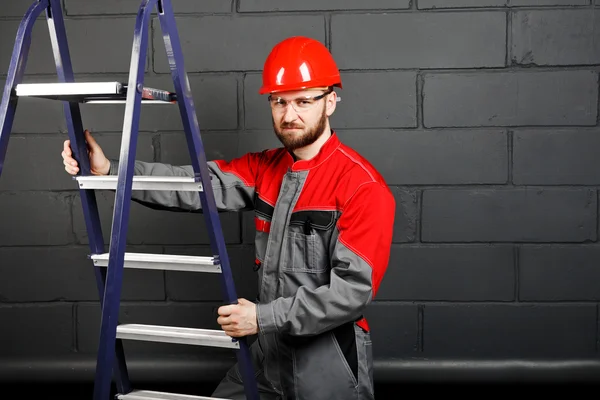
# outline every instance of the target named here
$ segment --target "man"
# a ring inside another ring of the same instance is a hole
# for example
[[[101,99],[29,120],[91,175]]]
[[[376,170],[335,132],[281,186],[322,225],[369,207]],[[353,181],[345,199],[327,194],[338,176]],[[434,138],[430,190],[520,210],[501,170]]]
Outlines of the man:
[[[223,210],[255,210],[256,239],[256,268],[259,276],[259,296],[256,304],[245,299],[239,299],[239,304],[219,307],[217,321],[228,335],[235,337],[258,335],[251,347],[261,398],[311,400],[374,399],[371,338],[363,312],[375,296],[388,263],[393,230],[395,201],[383,178],[366,159],[342,143],[330,126],[329,118],[336,109],[337,95],[333,87],[342,87],[339,71],[329,51],[318,41],[303,37],[292,37],[275,45],[265,63],[260,94],[269,94],[274,130],[284,147],[245,155],[230,161],[218,160],[209,162],[218,207]],[[132,199],[141,203],[190,210],[199,210],[201,206],[198,194],[191,192],[176,193],[133,191]],[[107,159],[91,135],[86,131],[93,174],[117,174],[119,162]],[[231,368],[212,396],[221,398],[244,399],[244,391],[237,365]],[[193,176],[193,168],[135,161],[136,175],[162,175]],[[65,141],[62,155],[67,173],[78,174],[77,164],[71,155],[69,141]]]

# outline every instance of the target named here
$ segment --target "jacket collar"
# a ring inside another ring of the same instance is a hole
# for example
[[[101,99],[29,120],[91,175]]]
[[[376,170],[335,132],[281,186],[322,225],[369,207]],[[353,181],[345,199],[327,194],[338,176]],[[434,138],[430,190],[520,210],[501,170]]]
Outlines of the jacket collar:
[[[293,171],[298,171],[310,169],[315,167],[327,160],[340,145],[341,143],[335,131],[332,130],[330,138],[325,142],[319,151],[312,159],[308,160],[303,160],[293,161],[294,158],[292,154],[288,153],[291,162],[293,162],[291,167]]]

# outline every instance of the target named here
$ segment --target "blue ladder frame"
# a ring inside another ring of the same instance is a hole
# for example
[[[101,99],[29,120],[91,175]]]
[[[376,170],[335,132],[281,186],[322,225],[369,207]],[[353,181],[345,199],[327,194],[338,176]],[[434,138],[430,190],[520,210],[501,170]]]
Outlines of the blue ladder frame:
[[[124,259],[128,226],[141,103],[141,91],[143,87],[150,17],[155,6],[159,18],[166,50],[196,181],[207,182],[199,193],[205,220],[208,227],[212,251],[222,268],[222,288],[225,303],[237,304],[237,296],[213,191],[188,78],[185,68],[182,49],[172,7],[171,0],[142,0],[136,20],[126,101],[117,185],[112,225],[108,268],[104,269],[94,266],[102,313],[99,344],[94,389],[94,400],[105,400],[109,398],[113,371],[119,393],[126,394],[132,391],[127,369],[122,341],[116,338],[123,274]],[[1,175],[18,101],[15,91],[16,86],[22,81],[27,62],[33,25],[42,12],[46,14],[59,82],[64,83],[75,82],[69,51],[60,0],[35,0],[24,16],[18,30],[0,107],[0,171]],[[91,175],[79,103],[63,101],[69,137],[75,158],[80,166],[80,175]],[[80,189],[80,194],[91,254],[103,254],[105,249],[95,194],[93,189]],[[239,338],[240,349],[236,351],[247,399],[259,399],[250,353],[246,338]]]

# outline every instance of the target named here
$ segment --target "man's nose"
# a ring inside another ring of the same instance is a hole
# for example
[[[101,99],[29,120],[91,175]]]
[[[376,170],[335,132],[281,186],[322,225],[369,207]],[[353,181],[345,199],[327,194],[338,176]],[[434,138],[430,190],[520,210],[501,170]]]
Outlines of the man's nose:
[[[291,101],[290,104],[289,102],[284,110],[284,113],[282,119],[285,122],[290,122],[294,121],[298,118],[298,114],[292,105]]]

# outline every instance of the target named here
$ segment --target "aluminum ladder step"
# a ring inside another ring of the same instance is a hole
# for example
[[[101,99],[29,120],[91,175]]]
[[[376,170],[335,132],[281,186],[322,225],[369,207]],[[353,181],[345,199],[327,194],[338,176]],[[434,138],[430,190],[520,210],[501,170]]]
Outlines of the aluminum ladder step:
[[[193,191],[198,192],[203,190],[203,185],[193,177],[175,176],[146,176],[136,175],[132,177],[132,190],[147,190],[170,191]],[[118,175],[109,175],[107,176],[77,176],[73,178],[77,181],[81,189],[116,190],[118,182]]]
[[[217,273],[222,273],[221,266],[214,257],[191,256],[162,254],[142,253],[125,253],[124,258],[124,268],[181,271]],[[89,257],[93,260],[94,265],[101,267],[108,267],[109,261],[109,253],[94,254]]]
[[[181,344],[201,346],[216,347],[238,349],[240,348],[239,342],[227,335],[224,331],[216,330],[189,328],[139,324],[122,324],[117,326],[117,338],[128,340],[132,340],[156,342]]]
[[[17,97],[34,97],[54,100],[73,101],[82,103],[117,104],[122,104],[126,103],[127,91],[127,84],[119,82],[70,82],[66,83],[38,83],[18,84],[15,89],[15,93]],[[176,103],[176,95],[169,91],[146,87],[142,87],[142,103],[147,104],[171,104]]]
[[[123,400],[227,400],[227,399],[208,397],[169,393],[145,390],[135,390],[127,394],[118,394],[116,399]]]

